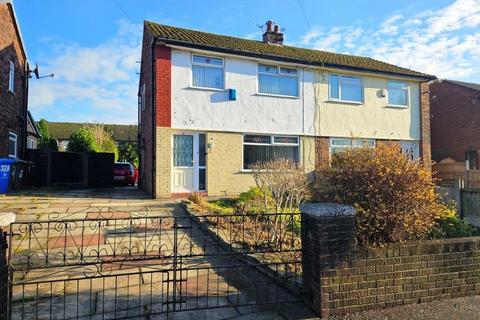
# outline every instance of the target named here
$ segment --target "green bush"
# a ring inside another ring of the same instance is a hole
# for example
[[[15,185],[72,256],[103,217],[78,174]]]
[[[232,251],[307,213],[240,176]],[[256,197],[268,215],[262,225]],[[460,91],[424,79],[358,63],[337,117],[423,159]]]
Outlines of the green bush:
[[[264,193],[260,188],[256,187],[251,187],[248,191],[241,193],[237,201],[237,208],[240,213],[265,213],[267,208],[272,206],[272,200],[270,196],[267,196],[265,199]]]
[[[133,164],[138,168],[139,164],[139,158],[137,144],[133,143],[123,143],[118,146],[119,157],[119,161],[124,161],[129,162]]]
[[[94,136],[92,131],[88,127],[84,126],[75,131],[69,138],[69,142],[67,146],[67,152],[100,152],[100,147],[97,143]]]
[[[70,137],[69,142],[67,146],[67,151],[72,152],[100,152],[113,153],[116,161],[118,158],[118,150],[115,141],[114,141],[110,132],[105,131],[102,125],[88,125],[86,124],[74,132]]]
[[[474,226],[468,223],[468,221],[459,218],[455,216],[449,216],[445,218],[438,221],[436,226],[430,231],[429,237],[437,239],[442,238],[470,237],[471,236],[480,236],[480,228]]]

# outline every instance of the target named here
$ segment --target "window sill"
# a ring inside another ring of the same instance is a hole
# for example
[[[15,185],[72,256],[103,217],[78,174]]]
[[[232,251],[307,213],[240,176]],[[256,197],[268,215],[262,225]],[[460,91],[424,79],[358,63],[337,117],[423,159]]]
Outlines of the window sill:
[[[224,92],[227,90],[225,89],[211,88],[203,87],[189,86],[188,89],[204,91],[211,91],[220,92]]]
[[[295,96],[279,95],[273,94],[261,93],[257,93],[254,95],[259,96],[274,97],[279,98],[296,99],[300,99],[300,97],[299,96]]]
[[[408,108],[408,104],[407,106],[401,105],[390,105],[390,104],[385,107],[389,108],[393,108],[402,109],[406,109]]]
[[[340,100],[336,100],[331,99],[327,100],[327,102],[332,103],[345,104],[358,105],[362,105],[365,103],[363,102],[348,101]]]

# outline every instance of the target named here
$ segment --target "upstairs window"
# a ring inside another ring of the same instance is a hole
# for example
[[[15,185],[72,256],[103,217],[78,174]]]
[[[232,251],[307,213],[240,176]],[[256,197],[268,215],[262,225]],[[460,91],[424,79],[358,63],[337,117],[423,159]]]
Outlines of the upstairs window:
[[[10,92],[14,93],[14,86],[15,66],[13,62],[11,61],[10,60],[9,73],[9,85],[8,87]]]
[[[224,63],[223,59],[214,57],[210,57],[201,55],[192,55],[192,85],[195,87],[217,89],[224,89]]]
[[[375,140],[373,139],[358,139],[336,138],[332,138],[330,141],[330,154],[333,155],[344,151],[351,148],[368,147],[375,147]]]
[[[387,83],[388,95],[388,105],[393,106],[399,106],[404,107],[408,106],[408,88],[406,82],[394,81],[388,81]]]
[[[11,157],[16,158],[17,156],[17,134],[13,133],[14,132],[9,132],[8,151],[8,156]]]
[[[243,169],[246,170],[251,169],[251,166],[257,163],[279,160],[291,160],[297,164],[299,160],[299,138],[290,136],[280,136],[258,135],[245,135],[243,141]]]
[[[285,96],[298,97],[299,95],[299,88],[298,69],[259,64],[258,67],[258,92],[262,94],[268,94]]]
[[[362,79],[357,77],[338,75],[332,73],[329,77],[329,96],[330,100],[346,102],[363,103],[363,86]]]

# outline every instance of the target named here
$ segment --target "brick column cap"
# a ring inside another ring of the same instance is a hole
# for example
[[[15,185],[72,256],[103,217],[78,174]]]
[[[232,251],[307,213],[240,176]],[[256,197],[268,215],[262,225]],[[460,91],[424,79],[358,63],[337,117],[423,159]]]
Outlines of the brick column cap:
[[[15,213],[11,212],[0,212],[0,227],[4,226],[8,226],[11,223],[15,222],[16,218],[16,217]]]
[[[347,216],[355,216],[356,210],[352,206],[340,204],[332,203],[305,203],[300,206],[300,211],[304,214],[321,217]]]

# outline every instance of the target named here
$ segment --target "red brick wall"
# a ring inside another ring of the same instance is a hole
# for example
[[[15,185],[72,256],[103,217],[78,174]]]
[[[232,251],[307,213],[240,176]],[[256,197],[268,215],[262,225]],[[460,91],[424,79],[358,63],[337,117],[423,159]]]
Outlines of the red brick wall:
[[[141,64],[141,73],[139,85],[139,94],[144,83],[145,85],[145,96],[144,100],[145,108],[143,111],[139,110],[139,139],[140,161],[140,168],[139,172],[140,182],[140,188],[152,195],[154,191],[153,182],[153,136],[154,132],[152,126],[153,126],[152,107],[152,89],[153,73],[152,52],[151,45],[152,37],[148,29],[144,29]]]
[[[155,64],[156,76],[156,90],[155,94],[156,104],[156,125],[163,127],[171,127],[171,49],[163,46],[158,46],[156,49],[156,60]]]
[[[316,153],[315,160],[315,167],[317,171],[319,169],[326,165],[329,165],[330,161],[329,149],[330,143],[330,138],[328,137],[316,137],[315,140],[315,149]]]
[[[26,58],[22,50],[19,37],[15,26],[10,4],[0,4],[0,19],[1,23],[0,34],[0,127],[0,157],[4,157],[8,155],[8,133],[11,131],[17,134],[17,152],[20,157],[24,156],[22,147],[25,139],[22,126],[26,126],[26,106],[24,96],[26,88],[25,86],[25,78]],[[15,63],[15,74],[14,93],[10,92],[8,87],[9,81],[10,60]]]
[[[455,159],[457,161],[462,161],[466,160],[465,155],[466,151],[480,150],[480,92],[444,81],[441,82],[437,81],[430,85],[431,117],[431,132],[432,156],[433,160],[437,162],[448,157]]]
[[[142,60],[139,93],[141,92],[142,85],[145,84],[145,110],[139,111],[140,117],[139,123],[140,127],[140,188],[155,196],[155,158],[156,154],[155,141],[156,127],[171,127],[171,49],[164,46],[156,46],[153,54],[151,45],[154,40],[148,28],[144,28],[142,52]]]
[[[422,82],[420,88],[421,127],[420,155],[424,165],[427,169],[431,170],[431,162],[432,158],[431,151],[431,134],[430,111],[430,95],[429,86],[427,82]]]

